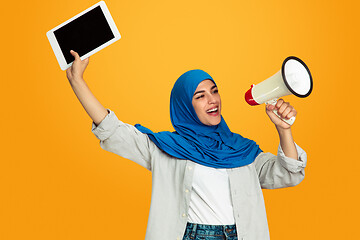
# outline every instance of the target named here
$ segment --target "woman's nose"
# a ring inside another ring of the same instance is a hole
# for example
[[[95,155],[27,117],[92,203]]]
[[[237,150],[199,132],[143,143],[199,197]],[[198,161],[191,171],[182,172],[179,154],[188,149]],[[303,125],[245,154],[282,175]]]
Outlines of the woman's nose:
[[[210,95],[208,102],[209,104],[213,104],[217,102],[216,101],[215,97],[211,96]]]

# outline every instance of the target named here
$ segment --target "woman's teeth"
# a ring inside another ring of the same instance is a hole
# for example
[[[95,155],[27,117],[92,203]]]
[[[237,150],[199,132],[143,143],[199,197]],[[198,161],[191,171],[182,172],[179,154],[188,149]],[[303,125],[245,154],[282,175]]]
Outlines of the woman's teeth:
[[[214,108],[212,109],[211,109],[207,111],[208,113],[215,112],[219,109],[218,108]]]

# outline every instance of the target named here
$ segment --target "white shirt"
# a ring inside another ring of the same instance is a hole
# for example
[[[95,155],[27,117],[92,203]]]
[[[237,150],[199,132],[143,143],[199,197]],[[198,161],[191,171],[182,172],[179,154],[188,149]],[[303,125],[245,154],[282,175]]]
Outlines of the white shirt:
[[[230,225],[235,224],[235,220],[233,212],[230,190],[229,179],[226,169],[219,169],[205,166],[195,163],[194,173],[192,187],[191,197],[188,215],[188,222],[201,224],[214,225]]]
[[[92,123],[92,131],[100,143],[101,148],[105,150],[131,160],[152,172],[152,190],[150,210],[145,240],[182,240],[185,231],[188,217],[191,191],[193,180],[193,171],[195,163],[189,160],[183,160],[172,157],[161,150],[151,141],[147,135],[140,132],[133,126],[119,121],[115,113],[108,109],[109,113],[98,126]],[[238,239],[261,240],[266,240],[270,238],[263,196],[261,188],[271,189],[294,186],[298,184],[304,179],[307,157],[305,152],[296,144],[299,159],[286,158],[279,144],[278,154],[274,155],[270,153],[260,153],[253,163],[245,166],[226,170],[229,176],[230,192],[238,237]],[[136,211],[137,205],[122,206],[127,209],[132,208]],[[124,193],[124,197],[131,198],[130,194]],[[131,184],[131,178],[124,184]],[[141,239],[145,236],[136,236],[137,239]]]

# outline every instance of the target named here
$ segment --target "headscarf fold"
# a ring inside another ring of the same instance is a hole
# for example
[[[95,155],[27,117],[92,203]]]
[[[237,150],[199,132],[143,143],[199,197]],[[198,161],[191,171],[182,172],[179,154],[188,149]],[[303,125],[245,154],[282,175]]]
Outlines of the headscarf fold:
[[[170,115],[172,124],[175,130],[174,132],[164,131],[156,133],[147,128],[137,124],[134,126],[140,131],[148,135],[149,137],[157,146],[168,154],[179,159],[190,160],[209,167],[218,168],[233,168],[247,165],[253,162],[258,155],[262,151],[255,142],[238,134],[231,132],[222,116],[219,124],[215,126],[204,125],[199,119],[192,104],[193,95],[200,82],[209,79],[216,85],[212,77],[204,71],[198,69],[191,70],[181,75],[175,83],[171,93],[170,102]]]

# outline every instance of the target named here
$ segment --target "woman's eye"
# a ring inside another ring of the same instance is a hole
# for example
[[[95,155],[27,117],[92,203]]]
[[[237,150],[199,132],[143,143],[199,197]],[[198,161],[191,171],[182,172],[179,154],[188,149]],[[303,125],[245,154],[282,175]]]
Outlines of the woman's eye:
[[[194,99],[199,99],[205,96],[203,95],[199,95],[201,96],[198,96]]]
[[[216,91],[215,89],[213,93],[218,93],[218,92],[217,88]]]

